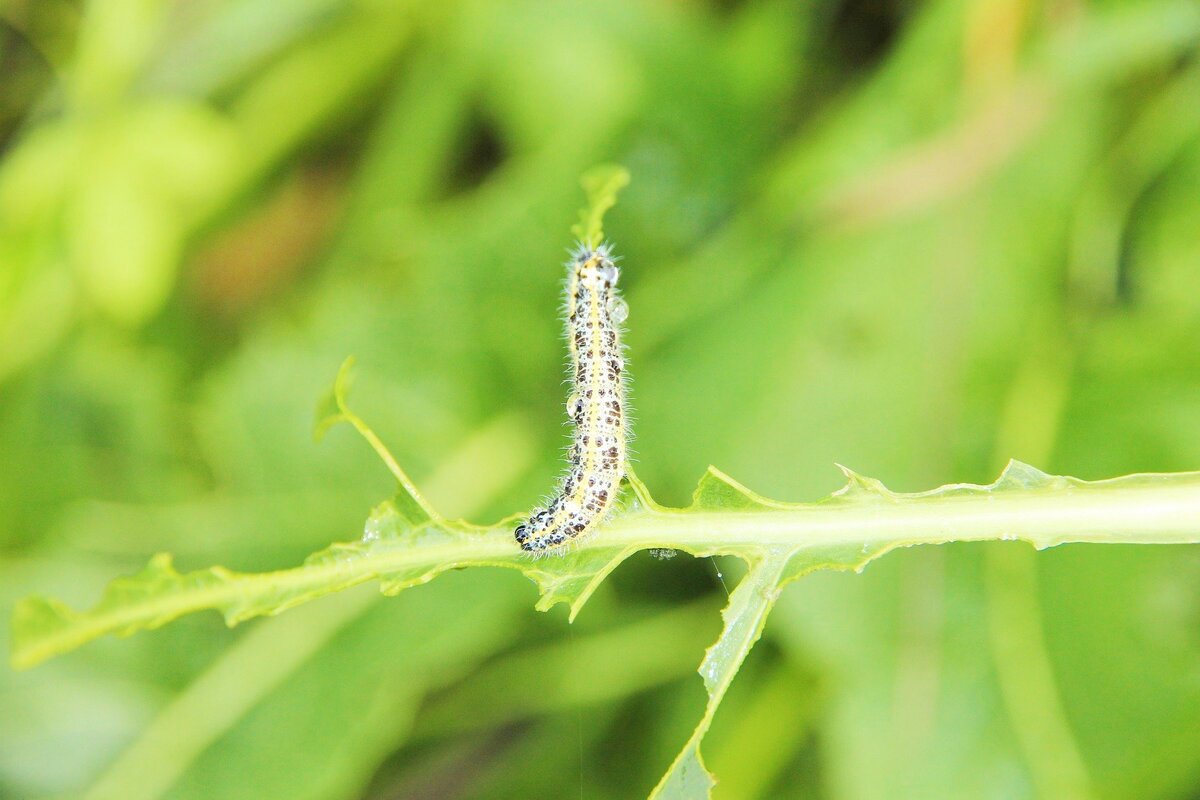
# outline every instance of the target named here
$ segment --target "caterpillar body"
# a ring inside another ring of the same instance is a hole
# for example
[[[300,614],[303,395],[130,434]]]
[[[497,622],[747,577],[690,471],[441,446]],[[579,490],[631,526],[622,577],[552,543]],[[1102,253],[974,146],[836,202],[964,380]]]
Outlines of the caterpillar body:
[[[628,430],[625,410],[624,359],[619,327],[627,315],[627,308],[616,288],[620,273],[608,244],[592,248],[581,243],[572,253],[568,266],[565,307],[572,390],[567,402],[567,414],[574,427],[572,444],[568,452],[569,468],[552,500],[543,508],[536,509],[513,532],[522,550],[538,553],[560,547],[589,533],[601,522],[614,503],[624,473]]]

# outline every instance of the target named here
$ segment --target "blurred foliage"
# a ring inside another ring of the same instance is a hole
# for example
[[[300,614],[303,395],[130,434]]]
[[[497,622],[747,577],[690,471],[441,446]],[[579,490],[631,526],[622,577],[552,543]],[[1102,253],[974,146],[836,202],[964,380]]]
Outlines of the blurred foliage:
[[[1086,478],[1200,465],[1200,60],[1200,9],[1190,0],[683,3],[536,3],[212,0],[4,0],[0,15],[0,606],[36,590],[87,606],[111,575],[134,571],[152,551],[174,551],[182,567],[276,568],[362,530],[365,509],[389,492],[388,475],[345,427],[312,445],[311,408],[345,354],[360,355],[359,406],[440,510],[488,519],[528,507],[554,481],[562,438],[558,290],[580,173],[602,160],[627,164],[635,177],[605,226],[624,254],[640,473],[668,501],[680,503],[710,461],[772,497],[813,498],[837,486],[836,460],[903,490],[991,477],[1007,456]],[[718,628],[719,585],[709,561],[633,559],[604,584],[570,630],[560,614],[533,615],[533,588],[518,575],[470,571],[384,601],[353,591],[231,632],[209,614],[128,641],[106,641],[28,673],[0,672],[0,796],[298,798],[639,796],[652,786],[704,708],[693,670]],[[1200,548],[1068,547],[1036,556],[999,543],[903,551],[860,575],[819,574],[784,592],[770,628],[727,697],[705,747],[722,797],[1187,797],[1200,790]]]

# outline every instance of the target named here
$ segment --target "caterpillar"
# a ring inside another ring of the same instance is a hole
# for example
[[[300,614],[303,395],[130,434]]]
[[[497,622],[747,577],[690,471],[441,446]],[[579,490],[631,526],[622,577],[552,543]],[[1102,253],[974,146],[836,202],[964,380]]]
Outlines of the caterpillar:
[[[625,410],[624,357],[619,328],[629,312],[616,287],[620,273],[607,243],[596,247],[578,244],[567,263],[568,272],[565,309],[572,391],[566,404],[569,421],[574,426],[573,441],[568,452],[569,467],[554,497],[544,508],[537,508],[513,533],[522,550],[537,553],[560,547],[592,531],[611,509],[624,473],[628,427]]]

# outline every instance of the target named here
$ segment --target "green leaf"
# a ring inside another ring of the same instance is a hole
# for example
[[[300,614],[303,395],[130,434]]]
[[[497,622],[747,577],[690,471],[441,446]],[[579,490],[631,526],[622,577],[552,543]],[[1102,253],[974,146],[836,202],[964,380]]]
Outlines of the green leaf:
[[[630,182],[630,174],[625,168],[614,165],[600,165],[589,170],[583,177],[581,181],[587,196],[587,205],[580,210],[578,223],[571,228],[572,234],[582,243],[591,247],[597,247],[604,239],[603,226],[603,216],[616,202],[617,194]]]
[[[341,422],[349,421],[346,404],[353,377],[353,369],[356,359],[350,355],[341,364],[334,384],[318,403],[314,428],[314,440],[320,442],[330,429]]]
[[[473,566],[496,566],[519,570],[538,585],[540,611],[564,602],[573,619],[598,585],[626,558],[644,548],[680,549],[696,555],[723,554],[742,558],[749,568],[723,612],[724,628],[699,666],[709,698],[703,718],[655,790],[653,797],[705,797],[715,781],[704,765],[699,748],[728,687],[765,626],[767,617],[785,583],[817,569],[862,569],[869,561],[894,548],[945,542],[1024,539],[1040,549],[1067,542],[1200,543],[1200,473],[1144,474],[1093,482],[1048,474],[1015,461],[990,485],[955,484],[916,494],[891,492],[878,481],[842,468],[848,481],[842,489],[815,503],[786,503],[763,498],[712,467],[700,480],[689,507],[678,509],[660,506],[631,470],[623,488],[619,509],[600,531],[563,554],[533,559],[518,548],[511,534],[517,516],[483,527],[445,518],[432,509],[375,434],[346,404],[352,362],[348,359],[318,414],[318,432],[342,421],[351,422],[376,451],[398,481],[397,497],[374,508],[358,541],[331,545],[293,568],[259,574],[239,573],[219,567],[179,574],[167,553],[156,555],[142,572],[112,582],[95,608],[81,613],[54,599],[26,598],[14,611],[12,664],[24,669],[106,634],[129,635],[199,610],[217,609],[231,626],[255,616],[273,615],[310,600],[374,579],[388,596],[427,582],[447,570]]]
[[[777,504],[757,495],[716,468],[711,466],[701,478],[693,495],[693,499],[690,509],[697,512],[710,511],[726,511],[737,510],[741,511],[764,510],[781,507]]]
[[[721,700],[751,648],[761,635],[767,617],[778,595],[787,559],[778,553],[755,562],[730,596],[728,604],[722,613],[724,624],[718,640],[706,652],[699,670],[709,697],[704,715],[682,750],[651,794],[651,798],[688,798],[707,797],[716,781],[704,765],[700,750],[700,745],[711,724]]]

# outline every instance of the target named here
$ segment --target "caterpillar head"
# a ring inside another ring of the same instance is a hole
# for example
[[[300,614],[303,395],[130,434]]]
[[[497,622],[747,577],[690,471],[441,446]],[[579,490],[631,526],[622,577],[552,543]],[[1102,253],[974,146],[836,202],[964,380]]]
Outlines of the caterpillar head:
[[[587,283],[600,284],[608,288],[616,286],[620,276],[620,271],[615,262],[609,245],[603,244],[593,248],[581,244],[574,250],[571,265],[577,272],[581,280]]]

